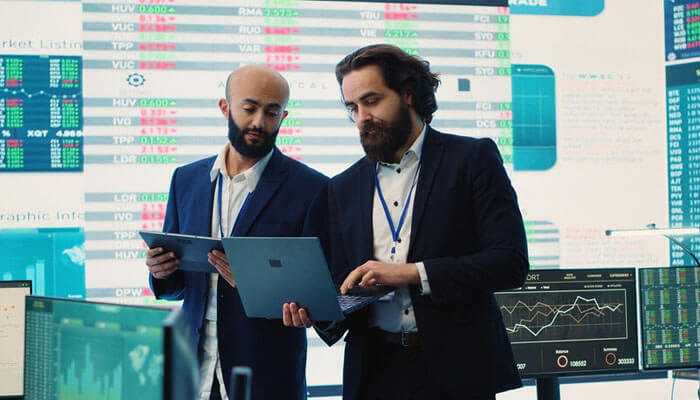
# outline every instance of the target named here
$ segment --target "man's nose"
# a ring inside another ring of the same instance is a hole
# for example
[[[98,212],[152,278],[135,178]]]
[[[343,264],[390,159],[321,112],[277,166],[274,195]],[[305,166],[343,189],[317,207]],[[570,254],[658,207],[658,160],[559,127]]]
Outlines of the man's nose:
[[[359,106],[357,109],[356,122],[359,128],[364,122],[372,119],[372,115],[370,111],[365,107]]]
[[[260,110],[253,115],[253,119],[251,121],[251,126],[249,127],[262,131],[264,127],[264,111]]]

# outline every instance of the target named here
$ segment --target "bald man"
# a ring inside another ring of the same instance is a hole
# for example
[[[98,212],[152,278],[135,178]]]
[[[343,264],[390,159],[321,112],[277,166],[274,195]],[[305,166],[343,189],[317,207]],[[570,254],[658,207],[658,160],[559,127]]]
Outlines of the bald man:
[[[289,83],[278,73],[263,66],[245,66],[231,73],[226,84],[226,98],[220,99],[218,105],[228,125],[228,142],[217,155],[177,168],[173,174],[164,224],[164,232],[216,237],[233,236],[300,236],[310,203],[328,179],[316,171],[282,154],[274,145],[280,127],[287,114],[286,107],[289,97]],[[148,251],[146,260],[151,288],[158,299],[183,300],[182,306],[192,333],[193,346],[198,349],[201,377],[200,400],[228,399],[231,367],[242,365],[253,368],[252,399],[306,399],[305,372],[306,350],[306,334],[304,329],[284,327],[279,320],[250,319],[246,317],[225,254],[217,251],[209,253],[209,260],[219,273],[210,274],[179,270],[177,258],[165,248],[153,248]]]

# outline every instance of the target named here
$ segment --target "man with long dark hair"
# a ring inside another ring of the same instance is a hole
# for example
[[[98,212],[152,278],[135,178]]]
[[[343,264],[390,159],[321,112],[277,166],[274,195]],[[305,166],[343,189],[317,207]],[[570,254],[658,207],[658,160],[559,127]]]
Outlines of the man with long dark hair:
[[[440,81],[430,70],[429,64],[391,45],[373,45],[359,49],[343,59],[336,67],[336,75],[349,116],[356,123],[366,156],[333,179],[314,202],[306,225],[315,228],[307,233],[320,236],[333,276],[343,293],[356,286],[370,288],[381,284],[398,288],[393,294],[337,324],[315,324],[320,336],[330,345],[347,333],[344,374],[344,399],[494,399],[496,393],[522,386],[508,339],[493,292],[523,285],[529,267],[524,227],[515,194],[494,141],[440,133],[428,126],[437,107],[435,93]],[[314,317],[294,303],[283,305],[283,320],[287,326],[311,326]]]

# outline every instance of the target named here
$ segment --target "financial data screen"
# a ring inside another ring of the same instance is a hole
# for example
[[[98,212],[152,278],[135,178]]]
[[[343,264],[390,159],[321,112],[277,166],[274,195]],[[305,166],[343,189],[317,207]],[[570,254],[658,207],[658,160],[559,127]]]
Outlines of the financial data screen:
[[[665,34],[665,39],[666,57],[668,61],[672,61],[680,59],[697,58],[700,54],[700,3],[696,0],[665,0],[665,17],[666,21]]]
[[[6,55],[0,53],[0,172],[23,171],[82,171],[83,166],[82,73],[82,63],[80,57],[34,56]]]
[[[668,188],[670,225],[676,227],[700,226],[700,62],[689,63],[666,66],[668,142]],[[671,266],[687,266],[693,262],[692,258],[678,247],[671,250]],[[700,248],[700,237],[693,236],[685,238],[681,238],[692,251],[697,252]]]
[[[170,310],[143,307],[110,305],[71,300],[40,297],[26,297],[25,400],[60,399],[161,399],[163,391],[163,323]]]
[[[544,270],[531,272],[522,288],[516,290],[497,292],[496,296],[514,353],[517,366],[522,376],[529,377],[556,375],[629,372],[638,370],[635,277],[635,269],[569,269],[565,270]]]
[[[644,369],[676,369],[700,367],[700,269],[693,267],[675,267],[671,268],[645,268],[639,270],[639,282],[643,365]]]

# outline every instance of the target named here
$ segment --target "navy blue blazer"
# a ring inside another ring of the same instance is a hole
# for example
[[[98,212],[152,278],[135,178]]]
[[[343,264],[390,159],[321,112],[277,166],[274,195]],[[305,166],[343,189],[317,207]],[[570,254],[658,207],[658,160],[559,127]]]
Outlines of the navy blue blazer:
[[[493,141],[443,134],[428,127],[421,157],[422,166],[415,195],[408,262],[424,262],[431,290],[431,295],[421,295],[419,285],[409,287],[417,326],[428,359],[431,378],[455,398],[480,398],[521,386],[511,348],[493,292],[522,286],[529,268],[525,232],[515,193],[505,172],[499,152]],[[333,178],[315,201],[309,214],[306,234],[320,236],[336,284],[340,285],[351,270],[373,258],[372,209],[373,205],[375,164],[364,158]],[[368,326],[368,309],[355,313],[340,324],[315,326],[320,335],[329,345],[339,340],[347,330],[345,355],[343,395],[345,400],[357,399],[362,373],[364,342]]]
[[[230,393],[229,380],[232,367],[244,365],[252,367],[252,398],[256,400],[269,399],[306,399],[305,371],[307,343],[305,329],[283,327],[281,320],[246,318],[237,290],[220,277],[218,284],[218,342],[222,368],[226,386]],[[313,199],[328,180],[324,175],[284,155],[276,148],[263,172],[244,215],[239,216],[233,236],[301,236],[308,209]],[[214,186],[209,175],[216,157],[211,157],[176,169],[172,178],[164,225],[164,232],[209,236],[211,232]],[[193,349],[198,347],[204,319],[209,287],[209,275],[197,272],[177,271],[166,279],[160,280],[149,276],[150,285],[158,299],[184,300],[182,307],[191,330]]]

